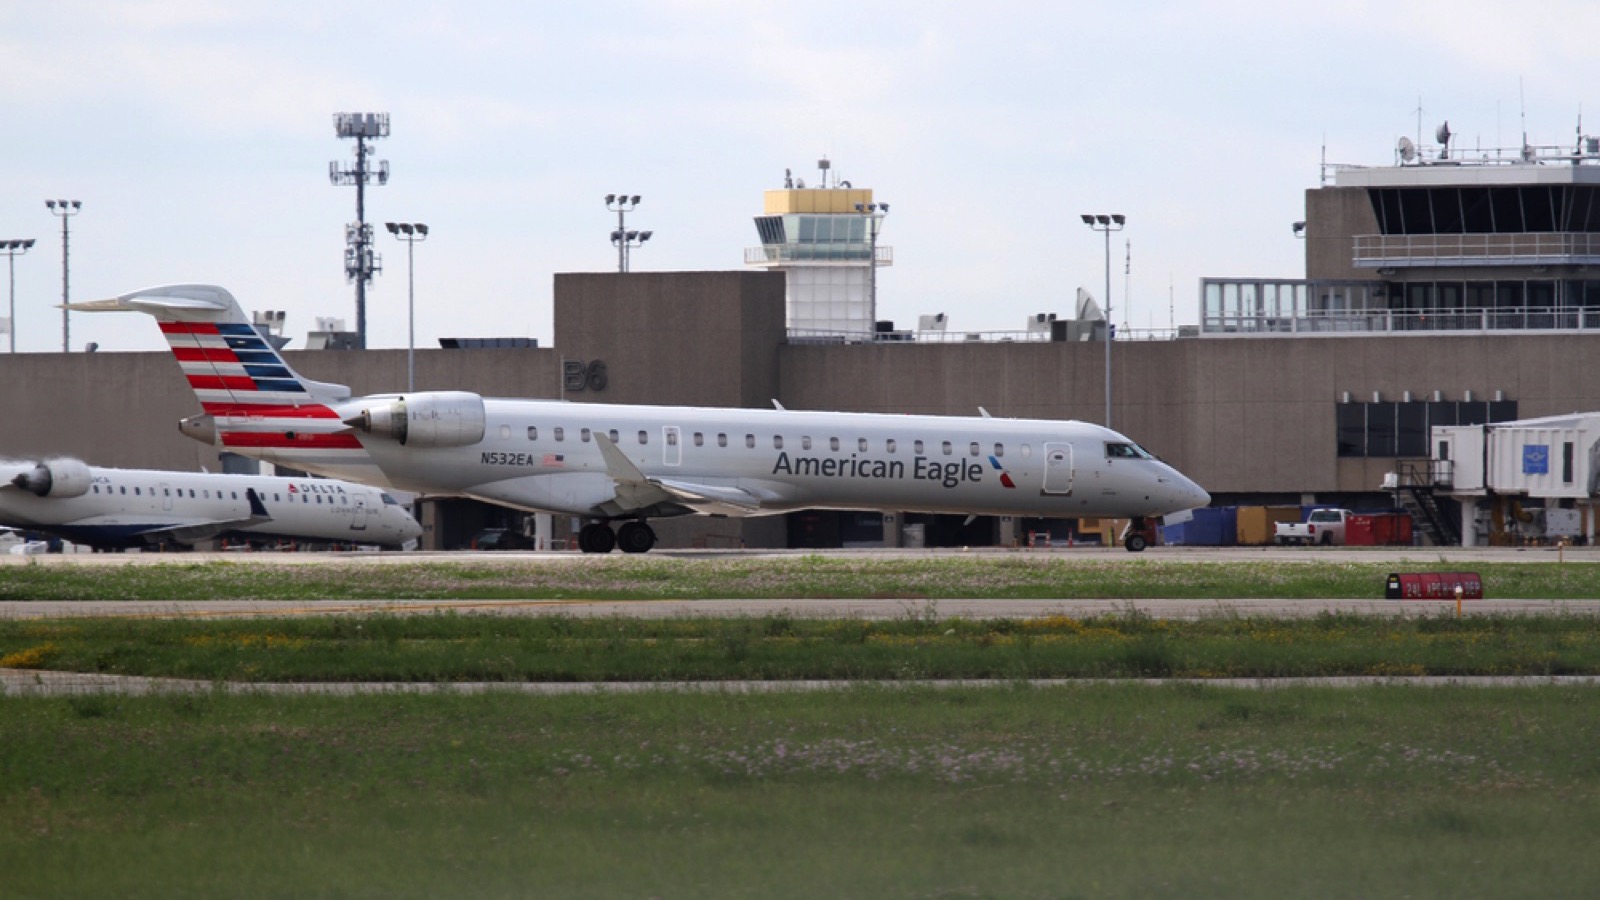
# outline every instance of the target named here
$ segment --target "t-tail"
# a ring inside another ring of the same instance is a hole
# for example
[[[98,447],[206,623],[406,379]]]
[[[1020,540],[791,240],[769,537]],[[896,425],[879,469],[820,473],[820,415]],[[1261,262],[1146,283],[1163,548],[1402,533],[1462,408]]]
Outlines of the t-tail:
[[[298,464],[354,462],[367,455],[352,429],[344,424],[334,407],[352,396],[348,386],[309,380],[296,373],[247,318],[234,297],[220,286],[185,284],[148,288],[104,300],[68,304],[67,309],[79,311],[138,311],[154,316],[204,412],[181,421],[180,430],[191,438],[248,456]]]

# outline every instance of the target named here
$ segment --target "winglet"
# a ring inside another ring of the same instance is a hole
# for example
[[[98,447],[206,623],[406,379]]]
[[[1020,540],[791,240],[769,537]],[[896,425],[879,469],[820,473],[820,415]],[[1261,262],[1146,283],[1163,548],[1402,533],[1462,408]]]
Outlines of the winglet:
[[[258,493],[252,488],[247,488],[246,495],[250,509],[251,518],[263,521],[270,521],[271,517],[267,511]]]

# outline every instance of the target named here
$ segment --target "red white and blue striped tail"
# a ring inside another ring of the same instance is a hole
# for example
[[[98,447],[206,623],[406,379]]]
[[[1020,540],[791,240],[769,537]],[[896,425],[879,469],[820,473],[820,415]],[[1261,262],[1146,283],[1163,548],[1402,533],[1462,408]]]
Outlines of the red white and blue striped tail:
[[[184,421],[184,433],[251,456],[280,455],[261,451],[353,451],[364,455],[364,449],[333,406],[351,398],[347,386],[313,381],[297,374],[246,318],[241,307],[225,288],[190,284],[150,288],[105,300],[71,304],[68,308],[83,311],[142,311],[154,317],[207,415]]]

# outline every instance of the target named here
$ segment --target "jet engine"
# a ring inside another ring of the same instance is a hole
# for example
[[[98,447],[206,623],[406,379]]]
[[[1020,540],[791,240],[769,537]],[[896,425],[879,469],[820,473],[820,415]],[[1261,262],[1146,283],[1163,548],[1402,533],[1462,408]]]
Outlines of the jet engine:
[[[378,401],[362,410],[358,415],[344,420],[345,424],[375,436],[393,438],[403,445],[413,447],[453,447],[474,444],[482,440],[486,430],[486,414],[483,400],[478,394],[467,392],[442,391],[421,393],[390,400]]]
[[[60,498],[73,498],[87,494],[91,485],[91,475],[87,464],[75,459],[57,458],[42,461],[32,470],[15,476],[12,480],[12,485],[41,497]]]

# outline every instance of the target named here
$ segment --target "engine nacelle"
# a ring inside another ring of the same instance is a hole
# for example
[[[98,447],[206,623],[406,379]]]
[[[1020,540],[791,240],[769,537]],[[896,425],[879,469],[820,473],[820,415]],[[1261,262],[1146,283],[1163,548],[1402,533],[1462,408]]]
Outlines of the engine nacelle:
[[[89,491],[91,484],[91,475],[87,464],[75,459],[59,458],[41,461],[33,470],[17,475],[12,480],[12,485],[41,497],[58,498],[72,498],[82,496]]]
[[[421,393],[390,400],[379,401],[363,409],[357,416],[344,420],[346,424],[372,435],[391,438],[406,446],[417,447],[453,447],[474,444],[482,440],[486,431],[486,414],[483,400],[478,394],[467,392],[442,391]]]

